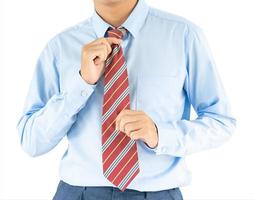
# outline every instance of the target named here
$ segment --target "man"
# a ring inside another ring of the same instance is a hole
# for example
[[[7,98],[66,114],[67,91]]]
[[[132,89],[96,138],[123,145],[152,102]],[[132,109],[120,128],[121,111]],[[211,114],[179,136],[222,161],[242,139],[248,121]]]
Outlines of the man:
[[[200,28],[184,18],[155,9],[147,6],[144,0],[94,0],[95,11],[92,17],[77,25],[68,29],[51,39],[41,54],[38,61],[27,99],[23,115],[18,124],[21,145],[29,155],[36,156],[46,153],[55,147],[65,135],[69,142],[68,148],[62,158],[60,170],[60,180],[54,199],[72,200],[79,199],[178,199],[183,199],[179,188],[190,183],[190,173],[186,167],[184,157],[190,154],[221,145],[230,138],[235,126],[235,119],[231,116],[229,104],[204,35]],[[190,108],[191,104],[195,110],[198,116],[195,120],[190,120]]]

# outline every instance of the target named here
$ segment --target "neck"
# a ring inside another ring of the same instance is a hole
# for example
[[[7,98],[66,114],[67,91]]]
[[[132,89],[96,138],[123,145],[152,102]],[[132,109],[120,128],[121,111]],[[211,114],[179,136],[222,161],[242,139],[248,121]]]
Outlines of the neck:
[[[94,0],[95,9],[102,19],[114,27],[118,27],[124,23],[124,22],[128,17],[134,8],[138,0],[123,0],[115,2],[110,2],[106,1],[102,2],[98,0]]]

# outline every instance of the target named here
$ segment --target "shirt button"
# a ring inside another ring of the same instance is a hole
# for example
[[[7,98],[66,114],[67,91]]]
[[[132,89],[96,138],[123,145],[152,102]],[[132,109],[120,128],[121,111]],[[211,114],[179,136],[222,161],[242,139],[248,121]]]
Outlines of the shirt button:
[[[57,100],[58,99],[54,98],[52,100],[53,103],[57,102]]]
[[[85,97],[87,96],[87,93],[84,89],[81,93],[82,96]]]
[[[168,147],[162,147],[161,151],[163,152],[161,153],[166,153],[168,149],[166,148]]]

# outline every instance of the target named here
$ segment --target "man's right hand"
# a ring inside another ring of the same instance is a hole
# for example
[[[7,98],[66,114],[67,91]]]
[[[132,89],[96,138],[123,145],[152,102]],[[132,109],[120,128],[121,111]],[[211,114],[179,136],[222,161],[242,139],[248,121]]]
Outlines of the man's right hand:
[[[100,38],[84,46],[83,46],[82,50],[81,59],[81,70],[80,70],[82,78],[88,83],[91,84],[95,84],[103,73],[104,73],[105,66],[105,62],[108,56],[111,52],[112,50],[111,45],[114,44],[119,44],[123,41],[122,40],[112,37],[109,37],[105,38]]]

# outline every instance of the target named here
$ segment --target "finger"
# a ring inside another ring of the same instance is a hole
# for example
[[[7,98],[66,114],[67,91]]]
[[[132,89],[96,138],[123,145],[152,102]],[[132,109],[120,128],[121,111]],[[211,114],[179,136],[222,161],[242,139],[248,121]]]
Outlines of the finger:
[[[107,56],[111,53],[112,49],[112,47],[111,46],[105,38],[101,38],[97,40],[90,44],[92,46],[96,46],[105,45],[106,47]]]
[[[125,114],[132,115],[140,114],[144,114],[144,112],[142,111],[127,109],[125,109],[121,111],[118,115],[119,118],[120,116]]]
[[[128,123],[124,126],[125,134],[129,136],[131,132],[136,131],[143,128],[143,122],[141,121],[137,121],[129,123]]]
[[[106,38],[107,42],[111,45],[110,46],[113,44],[121,44],[122,40],[114,37],[108,37]]]
[[[142,122],[143,116],[141,115],[125,115],[119,119],[118,126],[119,130],[123,131],[124,132],[125,132],[125,128],[126,124],[134,122],[139,122],[137,121],[141,122],[140,121]]]
[[[129,136],[132,140],[138,140],[139,139],[144,140],[143,136],[144,134],[144,129],[139,129],[141,130],[132,131]]]
[[[106,58],[106,55],[103,54],[102,58],[100,55],[100,57],[98,56],[94,58],[96,59],[93,59],[95,65],[99,65],[105,62],[104,58]]]
[[[121,111],[116,118],[116,128],[118,128],[119,123],[121,119],[124,115],[139,115],[144,113],[141,111],[132,110],[128,109],[125,109]]]
[[[102,63],[102,59],[100,57],[96,57],[94,60],[94,64],[97,65],[101,64]]]
[[[143,113],[140,111],[133,110],[129,109],[125,109],[123,110],[117,115],[116,119],[120,119],[122,116],[127,115],[135,115]]]
[[[117,45],[121,44],[122,40],[114,37],[108,37],[104,38],[100,38],[96,40],[89,44],[92,45],[100,44],[104,44],[107,46],[108,52],[108,56],[112,50],[111,45],[114,44],[119,44]]]
[[[104,62],[104,58],[103,60],[104,55],[102,54],[96,54],[99,56],[96,56],[93,60],[93,61],[95,65],[99,65]]]
[[[111,45],[108,43],[106,39],[102,40],[101,43],[105,45],[107,49],[107,56],[111,53],[112,49]]]
[[[90,54],[95,63],[95,64],[99,64],[105,61],[107,57],[106,48],[105,46],[101,46],[99,47],[93,48],[90,52]]]
[[[116,44],[120,44],[122,41],[122,39],[120,39],[113,37],[101,37],[103,38],[99,38],[88,44],[88,45],[99,44],[102,42],[102,43],[105,42],[110,44],[108,45]]]
[[[137,113],[131,114],[124,114],[126,113],[119,115],[116,117],[116,129],[119,130],[124,130],[124,125],[127,123],[135,121],[142,119],[138,117],[141,116],[141,115]]]
[[[107,51],[107,45],[105,44],[95,44],[91,46],[90,49],[93,50],[99,50],[103,51],[104,55],[104,56],[106,59],[108,55],[107,54],[108,49]]]

